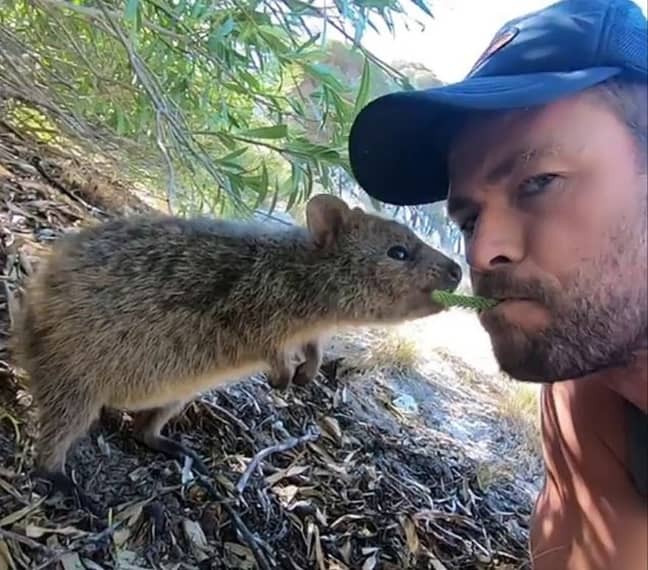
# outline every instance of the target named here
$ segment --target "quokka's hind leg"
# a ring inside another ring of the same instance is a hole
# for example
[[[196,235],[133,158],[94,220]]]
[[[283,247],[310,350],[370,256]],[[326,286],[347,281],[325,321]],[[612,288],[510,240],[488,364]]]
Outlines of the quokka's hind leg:
[[[34,476],[48,480],[52,485],[52,491],[60,491],[65,495],[76,495],[82,505],[96,512],[92,503],[65,472],[66,457],[73,444],[86,433],[91,425],[98,416],[101,408],[101,402],[86,393],[76,385],[66,382],[56,384],[49,381],[48,385],[56,387],[44,391],[40,383],[35,384],[35,398],[39,411],[39,433]]]
[[[184,403],[177,401],[160,407],[134,412],[133,434],[136,440],[152,449],[182,462],[186,456],[191,458],[197,471],[205,475],[209,473],[206,467],[198,455],[192,450],[183,444],[161,434],[162,429],[170,419],[182,410]]]
[[[297,367],[293,379],[294,384],[303,386],[314,380],[320,368],[322,361],[322,352],[320,344],[318,341],[313,341],[304,344],[302,349],[306,360]]]

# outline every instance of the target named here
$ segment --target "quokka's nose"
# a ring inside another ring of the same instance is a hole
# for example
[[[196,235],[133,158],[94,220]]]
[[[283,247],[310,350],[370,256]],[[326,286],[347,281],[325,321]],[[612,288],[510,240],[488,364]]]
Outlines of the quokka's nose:
[[[460,265],[456,262],[448,258],[445,268],[444,274],[445,278],[444,289],[452,291],[456,290],[460,283],[462,279],[463,273]]]

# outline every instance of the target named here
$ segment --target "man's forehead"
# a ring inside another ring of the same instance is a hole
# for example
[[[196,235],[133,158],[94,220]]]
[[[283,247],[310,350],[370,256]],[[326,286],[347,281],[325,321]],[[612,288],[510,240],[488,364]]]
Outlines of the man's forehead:
[[[503,150],[502,153],[493,154],[493,160],[487,165],[489,167],[482,172],[485,182],[494,184],[505,178],[517,169],[524,167],[524,165],[547,158],[565,156],[566,152],[566,147],[553,137],[548,137],[544,140],[534,142],[520,141],[520,145],[513,145]]]
[[[547,111],[543,109],[502,111],[485,114],[476,114],[468,120],[451,142],[448,159],[451,171],[456,168],[460,169],[466,162],[484,161],[498,152],[510,152],[515,147],[519,153],[530,152],[538,144],[535,140],[538,134],[537,123]]]
[[[472,153],[466,153],[463,159],[459,158],[451,168],[449,196],[449,201],[453,200],[464,186],[471,186],[475,183],[482,188],[497,184],[517,171],[522,169],[527,165],[541,160],[562,157],[573,153],[563,145],[559,139],[553,136],[548,136],[531,140],[520,138],[508,141],[504,144],[485,144],[474,149]]]
[[[581,98],[575,98],[532,109],[521,109],[477,116],[467,121],[465,126],[457,135],[450,146],[448,160],[451,188],[475,176],[483,181],[504,176],[515,167],[530,161],[551,156],[579,154],[591,137],[592,104]]]

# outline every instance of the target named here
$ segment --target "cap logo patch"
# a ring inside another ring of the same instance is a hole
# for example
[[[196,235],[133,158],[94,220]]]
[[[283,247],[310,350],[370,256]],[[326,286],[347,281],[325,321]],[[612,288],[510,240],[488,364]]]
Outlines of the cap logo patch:
[[[488,46],[477,60],[468,75],[472,75],[475,71],[497,52],[499,51],[511,42],[519,33],[519,28],[514,26],[510,26],[502,29],[497,33]]]

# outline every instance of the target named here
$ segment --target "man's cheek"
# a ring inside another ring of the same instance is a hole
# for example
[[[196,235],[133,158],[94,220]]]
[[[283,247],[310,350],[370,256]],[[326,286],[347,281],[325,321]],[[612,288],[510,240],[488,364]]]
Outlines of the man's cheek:
[[[578,225],[571,226],[568,220],[550,220],[540,224],[536,223],[529,231],[528,244],[528,252],[529,262],[548,278],[553,278],[557,281],[556,285],[564,286],[566,277],[573,274],[580,267],[599,257],[604,241],[600,235],[593,236],[578,230]]]

